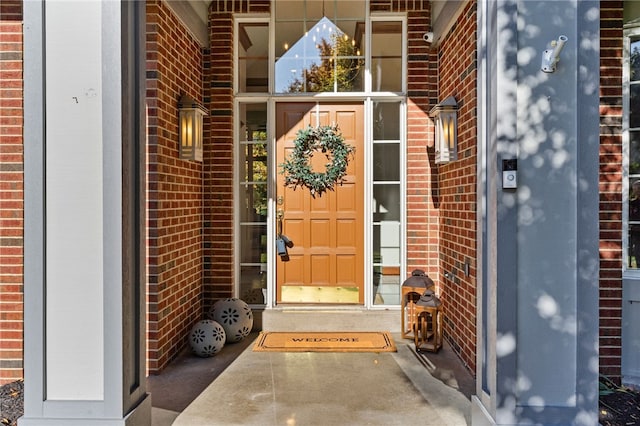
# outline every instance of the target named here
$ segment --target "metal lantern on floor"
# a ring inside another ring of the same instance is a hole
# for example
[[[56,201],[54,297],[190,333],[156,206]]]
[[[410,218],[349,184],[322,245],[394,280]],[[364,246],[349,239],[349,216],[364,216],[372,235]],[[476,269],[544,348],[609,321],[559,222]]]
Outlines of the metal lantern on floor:
[[[215,302],[208,314],[209,318],[220,323],[225,330],[227,342],[237,342],[242,340],[251,332],[253,325],[253,314],[247,303],[237,298],[227,298]]]
[[[417,351],[428,350],[426,351],[436,352],[442,347],[442,313],[441,302],[433,290],[427,289],[415,304],[414,309],[414,321],[413,330],[415,347]]]
[[[416,303],[427,289],[431,289],[435,287],[433,280],[421,269],[415,269],[411,274],[402,284],[401,305],[401,330],[402,338],[414,337],[414,325],[416,324],[415,311]]]
[[[189,340],[193,353],[201,357],[210,357],[221,351],[226,341],[226,334],[224,329],[218,322],[209,319],[200,321],[193,326],[189,338]]]

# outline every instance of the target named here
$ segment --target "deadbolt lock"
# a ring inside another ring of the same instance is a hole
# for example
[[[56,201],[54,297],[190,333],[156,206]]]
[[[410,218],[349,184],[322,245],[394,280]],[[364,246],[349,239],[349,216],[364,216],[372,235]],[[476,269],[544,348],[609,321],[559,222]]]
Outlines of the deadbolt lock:
[[[278,196],[276,201],[277,203],[277,205],[283,205],[284,201],[283,196],[281,195],[279,196]]]

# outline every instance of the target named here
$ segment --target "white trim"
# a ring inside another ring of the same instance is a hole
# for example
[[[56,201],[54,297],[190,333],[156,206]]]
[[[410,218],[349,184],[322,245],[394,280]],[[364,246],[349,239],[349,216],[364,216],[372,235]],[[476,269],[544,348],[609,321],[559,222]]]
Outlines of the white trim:
[[[400,157],[401,171],[400,180],[401,202],[401,231],[400,254],[401,264],[399,286],[398,291],[401,295],[401,287],[403,283],[402,277],[407,269],[407,219],[407,165],[408,133],[407,124],[408,108],[406,97],[400,104],[400,123],[406,123],[400,126]]]
[[[496,158],[495,146],[491,145],[491,134],[493,130],[489,121],[491,114],[490,108],[492,79],[488,71],[491,67],[490,61],[494,61],[494,47],[490,46],[491,36],[491,28],[495,24],[491,15],[494,5],[488,0],[478,1],[477,14],[478,35],[477,40],[478,63],[477,76],[477,127],[476,131],[477,141],[477,229],[477,259],[476,344],[476,397],[473,404],[480,407],[484,417],[491,419],[496,411],[496,355],[495,344],[497,336],[496,323],[496,310],[495,243],[491,241],[495,236],[495,211],[496,191],[495,165],[489,158]],[[483,362],[486,366],[486,378],[483,370]],[[474,412],[473,420],[475,423],[476,417]],[[482,321],[486,316],[486,322]],[[487,383],[482,382],[485,378]]]
[[[45,294],[45,357],[47,400],[100,401],[105,399],[105,352],[104,330],[107,324],[105,320],[104,292],[110,288],[104,278],[111,273],[104,262],[110,258],[110,236],[121,238],[118,221],[104,222],[109,206],[116,212],[121,213],[120,201],[106,178],[113,146],[105,142],[103,129],[118,128],[121,121],[106,123],[107,118],[118,116],[120,98],[113,104],[109,102],[107,75],[102,76],[106,41],[100,30],[108,21],[120,30],[119,16],[108,16],[98,2],[74,4],[60,2],[45,4],[45,79],[56,82],[45,87],[45,170],[45,270],[46,289]],[[82,20],[70,19],[69,14],[74,11],[82,15]],[[71,344],[79,335],[84,337],[81,346]],[[104,232],[109,225],[116,226],[111,235]],[[111,58],[116,60],[111,64],[119,70],[120,58]],[[105,201],[115,199],[117,204],[111,207]],[[112,267],[121,268],[114,258]],[[120,35],[118,30],[109,33]],[[118,87],[111,87],[119,94]]]

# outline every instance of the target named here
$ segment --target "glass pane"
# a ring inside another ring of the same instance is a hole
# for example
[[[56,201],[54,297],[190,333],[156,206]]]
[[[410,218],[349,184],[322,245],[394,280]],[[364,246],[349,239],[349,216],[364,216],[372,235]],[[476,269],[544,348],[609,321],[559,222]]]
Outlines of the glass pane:
[[[387,91],[400,92],[402,89],[402,22],[372,22],[371,48],[372,52],[372,63],[371,67],[372,77],[372,91]]]
[[[629,71],[630,81],[636,81],[640,80],[640,39],[632,39],[630,46],[630,58],[629,56],[630,69]]]
[[[278,65],[278,60],[288,52],[292,48],[296,41],[300,39],[305,32],[304,21],[279,22],[275,28],[275,46],[276,68]],[[279,5],[279,2],[275,3]],[[289,55],[294,57],[295,55]]]
[[[392,221],[400,221],[400,184],[374,184],[373,189],[373,222]]]
[[[299,19],[304,16],[305,5],[303,1],[295,0],[291,1],[287,0],[279,0],[272,2],[275,9],[276,21],[291,19]]]
[[[266,182],[261,184],[245,184],[240,186],[240,200],[239,205],[241,222],[262,222],[266,221],[267,211],[267,186]]]
[[[374,260],[378,257],[380,265],[392,266],[396,266],[400,264],[400,221],[384,221],[374,226],[374,233],[373,237],[374,245]]]
[[[279,93],[330,92],[341,91],[346,92],[363,90],[364,51],[359,38],[354,38],[364,19],[364,1],[341,2],[338,8],[338,2],[309,0],[302,2],[276,2],[276,36],[275,91]],[[283,9],[289,6],[301,12],[297,16]],[[361,16],[344,16],[343,13],[355,13],[356,9],[363,11]],[[355,3],[356,7],[352,5],[346,7],[341,3]]]
[[[365,0],[350,0],[348,1],[334,0],[336,5],[337,10],[337,14],[336,18],[348,19],[349,18],[358,20],[362,22],[364,21],[365,14],[366,4]]]
[[[255,141],[261,141],[263,142],[267,140],[266,130],[267,120],[267,107],[266,103],[256,103],[254,104],[241,104],[239,107],[239,123],[240,127],[239,132],[240,142]]]
[[[382,267],[376,283],[375,273],[374,276],[374,296],[373,300],[375,305],[400,305],[400,276],[399,274],[400,266],[392,268],[388,267]]]
[[[266,138],[267,103],[257,103],[255,104],[241,104],[239,108],[240,136],[239,163],[239,181],[240,185],[239,198],[240,222],[266,222],[267,208],[267,192],[268,162]]]
[[[267,229],[266,224],[262,225],[240,225],[240,253],[241,263],[246,263],[259,264],[267,262]]]
[[[371,70],[372,74],[372,90],[378,92],[382,91],[397,92],[402,92],[402,62],[401,58],[372,58],[372,66]]]
[[[400,140],[400,103],[376,102],[374,105],[374,114],[373,118],[374,126],[373,132],[374,136],[374,140]]]
[[[336,21],[341,37],[337,39],[334,44],[332,53],[334,54],[336,59],[335,76],[338,91],[343,92],[364,91],[364,46],[364,40],[360,32],[363,28],[362,21],[342,20]]]
[[[374,165],[373,170],[374,181],[400,181],[400,147],[399,143],[374,143],[373,148],[373,161]]]
[[[374,304],[399,304],[400,266],[400,222],[389,221],[374,225],[373,230],[374,288]]]
[[[258,266],[242,266],[240,272],[240,298],[248,304],[265,304],[265,299],[267,283],[266,267]]]
[[[239,136],[239,159],[238,166],[239,200],[238,204],[240,220],[239,235],[239,257],[241,262],[239,283],[240,287],[240,297],[248,303],[253,304],[264,304],[262,288],[266,289],[267,251],[267,192],[268,160],[266,122],[267,124],[267,103],[241,103],[238,108]]]
[[[629,102],[630,106],[629,121],[629,125],[631,129],[640,127],[640,84],[632,84],[630,87],[630,97]]]
[[[634,174],[640,174],[640,131],[629,131],[629,173],[633,175]]]
[[[239,49],[238,58],[239,92],[268,92],[268,56],[269,36],[268,25],[265,23],[241,23],[239,26],[238,43]]]
[[[266,182],[267,178],[267,161],[266,144],[243,144],[241,150],[240,173],[241,181],[246,182]]]
[[[317,21],[326,16],[332,19],[335,15],[336,11],[335,6],[335,0],[308,0],[305,2],[306,20]]]

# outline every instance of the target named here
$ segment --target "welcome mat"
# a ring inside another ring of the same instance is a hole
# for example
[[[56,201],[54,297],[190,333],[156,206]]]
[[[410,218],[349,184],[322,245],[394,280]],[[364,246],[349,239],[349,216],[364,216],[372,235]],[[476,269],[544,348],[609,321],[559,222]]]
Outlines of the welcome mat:
[[[253,349],[255,351],[290,352],[396,352],[396,347],[390,333],[386,332],[260,332]]]

